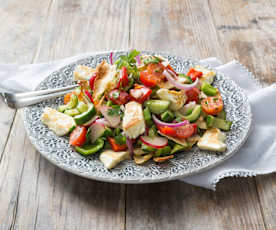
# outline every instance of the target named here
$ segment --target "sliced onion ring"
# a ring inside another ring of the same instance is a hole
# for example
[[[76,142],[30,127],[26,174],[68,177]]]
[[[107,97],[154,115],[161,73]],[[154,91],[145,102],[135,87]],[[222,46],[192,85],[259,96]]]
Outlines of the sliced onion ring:
[[[152,117],[154,121],[156,124],[157,125],[161,126],[174,127],[178,127],[183,126],[189,124],[189,121],[187,120],[182,121],[184,122],[174,123],[166,123],[162,121],[161,121],[153,114],[152,113]]]
[[[191,84],[183,84],[177,81],[173,76],[175,76],[175,75],[171,70],[167,69],[165,69],[163,73],[165,77],[166,77],[169,82],[177,88],[183,90],[189,90],[196,87],[198,83],[198,78],[196,78],[196,80]]]
[[[110,61],[110,64],[113,65],[113,52],[111,52],[109,57]]]
[[[132,143],[132,140],[128,137],[126,137],[126,143],[131,157],[132,157],[134,152],[132,151],[134,151]]]
[[[140,57],[141,55],[140,54],[135,57],[135,58],[138,65],[141,65],[141,58]]]

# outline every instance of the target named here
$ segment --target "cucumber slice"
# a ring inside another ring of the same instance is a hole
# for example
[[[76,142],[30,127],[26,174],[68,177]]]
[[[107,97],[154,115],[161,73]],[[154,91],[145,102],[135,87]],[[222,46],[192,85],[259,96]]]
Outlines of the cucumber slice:
[[[154,154],[154,157],[158,157],[162,155],[162,156],[171,155],[171,148],[170,146],[166,146],[164,147],[159,149],[158,148]]]
[[[214,96],[218,93],[218,89],[213,87],[212,85],[206,82],[203,82],[201,86],[201,91],[202,89],[203,93],[209,96]]]
[[[75,109],[68,109],[64,111],[64,114],[66,114],[72,117],[73,117],[80,114],[79,110]]]
[[[60,112],[64,112],[67,108],[68,110],[68,106],[66,105],[60,105],[57,110]]]
[[[224,120],[219,118],[213,117],[215,116],[208,115],[206,120],[207,124],[208,129],[209,128],[213,128],[212,127],[220,129],[225,131],[229,131],[231,128],[232,122],[230,121]]]
[[[172,154],[182,151],[187,150],[189,146],[187,142],[187,146],[179,145],[181,144],[176,144],[174,145],[172,150],[171,153]]]
[[[88,105],[81,101],[80,100],[77,106],[77,111],[78,109],[80,113],[86,112],[88,109]]]
[[[147,126],[151,126],[153,123],[151,115],[150,110],[147,106],[143,111],[144,118],[147,125]]]
[[[174,117],[174,114],[169,110],[165,111],[165,112],[161,114],[161,119],[166,122],[170,122],[173,121]]]
[[[152,113],[156,114],[160,114],[166,111],[168,108],[170,104],[170,102],[169,101],[161,100],[149,100],[144,104],[146,104]]]
[[[201,113],[201,105],[196,105],[191,114],[186,116],[183,116],[180,112],[176,112],[176,114],[177,116],[185,119],[191,122],[195,122],[199,117]]]
[[[77,152],[81,154],[81,155],[88,156],[95,153],[99,151],[103,148],[104,144],[104,141],[102,139],[98,139],[92,144],[88,144],[84,145],[81,147],[76,146],[75,148]]]
[[[77,125],[81,125],[87,122],[96,114],[96,110],[93,104],[90,104],[88,109],[87,111],[76,116],[74,118]]]
[[[223,110],[216,116],[221,119],[226,120],[226,112]]]
[[[71,109],[75,108],[78,104],[78,98],[75,94],[71,94],[70,101],[65,105],[67,105],[67,109]]]

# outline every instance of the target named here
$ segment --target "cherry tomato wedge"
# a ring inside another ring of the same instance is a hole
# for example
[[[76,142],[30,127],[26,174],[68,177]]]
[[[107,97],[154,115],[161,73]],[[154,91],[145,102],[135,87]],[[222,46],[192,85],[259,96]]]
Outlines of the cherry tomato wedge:
[[[122,75],[121,80],[122,78],[121,82],[122,80],[122,86],[125,87],[128,85],[128,80],[129,82],[128,77],[127,70],[125,66],[123,66],[122,69]]]
[[[170,127],[166,126],[159,126],[158,128],[160,132],[164,134],[169,136],[176,137],[176,132],[175,128]]]
[[[141,83],[148,87],[155,87],[158,83],[159,81],[160,83],[160,78],[157,76],[153,74],[150,74],[146,72],[140,72],[140,79]]]
[[[175,128],[176,133],[176,137],[179,138],[187,138],[193,135],[194,135],[195,131],[195,129],[193,124],[189,124],[179,127]]]
[[[200,71],[198,71],[193,68],[192,68],[188,71],[187,76],[190,76],[193,81],[197,80],[195,79],[198,78],[199,78],[204,74]]]
[[[159,77],[160,76],[161,76],[165,68],[161,63],[151,63],[149,64],[148,64],[147,68],[147,72],[150,74],[152,74]]]
[[[96,80],[97,75],[95,72],[90,79],[89,82],[90,89],[93,90],[94,86],[95,78]]]
[[[108,137],[108,140],[110,144],[112,149],[117,152],[118,151],[122,151],[127,149],[127,145],[125,144],[121,145],[117,144],[114,138],[110,137]]]
[[[197,103],[199,102],[199,98],[200,90],[196,88],[194,88],[192,89],[186,91],[187,98],[188,96],[186,103],[188,103],[192,101],[195,101]]]
[[[206,114],[215,115],[216,115],[223,110],[223,103],[222,99],[220,95],[216,96],[210,97],[208,97],[204,99],[201,101],[202,109]]]
[[[85,142],[86,141],[86,137],[87,129],[85,127],[81,126],[77,126],[70,135],[69,144],[73,146],[82,146]]]
[[[111,91],[110,92],[108,96],[108,97],[114,104],[121,105],[126,104],[129,100],[129,94],[127,92],[116,89]]]
[[[142,104],[148,99],[152,92],[153,91],[149,88],[142,85],[135,84],[135,85],[134,89],[131,89],[130,92],[130,100],[132,100],[137,101],[137,102]]]

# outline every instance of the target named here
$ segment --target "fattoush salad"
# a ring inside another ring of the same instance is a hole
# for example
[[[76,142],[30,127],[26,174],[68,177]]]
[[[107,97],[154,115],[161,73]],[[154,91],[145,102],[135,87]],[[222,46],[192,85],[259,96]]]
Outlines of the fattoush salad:
[[[58,136],[68,135],[70,144],[80,155],[89,156],[99,152],[99,159],[107,169],[113,168],[122,161],[132,158],[136,164],[140,165],[152,159],[158,163],[165,162],[173,158],[178,153],[188,151],[196,144],[200,149],[218,152],[224,152],[227,147],[225,143],[226,137],[224,131],[229,131],[232,123],[226,119],[223,100],[218,89],[212,86],[216,72],[199,65],[194,66],[185,73],[179,73],[172,67],[167,59],[159,55],[145,55],[136,50],[132,50],[128,54],[120,56],[114,63],[111,52],[109,62],[103,61],[94,68],[82,65],[77,66],[74,71],[74,80],[80,84],[74,91],[64,96],[64,104],[55,109],[47,107],[44,110],[41,118],[42,122]]]

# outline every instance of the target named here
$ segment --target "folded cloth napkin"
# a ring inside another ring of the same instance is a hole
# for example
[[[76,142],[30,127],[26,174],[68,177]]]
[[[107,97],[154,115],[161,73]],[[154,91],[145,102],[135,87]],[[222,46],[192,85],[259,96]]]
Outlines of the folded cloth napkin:
[[[227,75],[231,77],[238,85],[244,89],[248,96],[251,104],[253,116],[253,125],[251,133],[248,139],[242,148],[232,157],[218,166],[205,172],[192,176],[180,180],[195,185],[215,190],[216,184],[221,178],[232,176],[253,176],[263,174],[271,173],[276,171],[276,117],[274,113],[276,111],[275,104],[273,99],[276,98],[276,84],[263,88],[250,72],[241,64],[235,60],[223,65],[217,58],[210,58],[199,61],[203,64],[206,64]],[[92,54],[81,55],[52,62],[19,66],[10,64],[0,64],[0,91],[9,91],[16,92],[30,90],[34,90],[39,83],[52,72],[69,63],[88,56]]]

